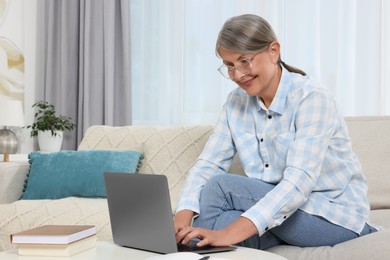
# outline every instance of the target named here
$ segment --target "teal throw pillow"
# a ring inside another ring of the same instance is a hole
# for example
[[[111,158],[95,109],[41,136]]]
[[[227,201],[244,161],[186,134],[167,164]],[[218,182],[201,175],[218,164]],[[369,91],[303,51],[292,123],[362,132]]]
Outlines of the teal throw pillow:
[[[21,199],[58,199],[72,196],[85,197],[106,197],[103,172],[137,173],[144,155],[137,151],[115,151],[89,150],[87,151],[63,151],[52,153],[33,152],[29,154],[29,158],[30,168]]]

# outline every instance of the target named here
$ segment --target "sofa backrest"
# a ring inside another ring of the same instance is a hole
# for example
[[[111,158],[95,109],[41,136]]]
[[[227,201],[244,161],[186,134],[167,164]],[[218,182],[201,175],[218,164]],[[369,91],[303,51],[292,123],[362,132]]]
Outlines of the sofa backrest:
[[[168,179],[173,209],[175,208],[179,195],[180,189],[187,173],[201,152],[212,130],[213,125],[198,125],[196,126],[172,126],[168,127],[136,126],[113,127],[107,126],[92,126],[87,130],[83,139],[79,146],[79,150],[138,150],[144,153],[144,158],[139,172],[168,175]],[[390,116],[386,117],[376,116],[372,117],[346,117],[346,121],[349,128],[353,148],[361,163],[369,185],[368,198],[372,209],[385,208],[390,208],[390,164],[387,160],[390,156]],[[234,173],[243,174],[239,160],[235,158],[230,171]]]
[[[348,126],[353,149],[361,162],[368,184],[368,196],[371,208],[372,209],[390,208],[390,116],[366,116],[362,117],[345,117]]]

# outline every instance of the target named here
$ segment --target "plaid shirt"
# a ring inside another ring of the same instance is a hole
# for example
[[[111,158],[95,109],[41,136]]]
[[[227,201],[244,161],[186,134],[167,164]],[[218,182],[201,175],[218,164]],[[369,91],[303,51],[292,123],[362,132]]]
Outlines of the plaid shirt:
[[[256,226],[260,235],[270,228],[280,225],[287,218],[299,209],[311,214],[321,216],[333,223],[342,226],[359,234],[368,220],[369,208],[367,197],[367,184],[357,157],[352,151],[347,127],[343,118],[338,111],[335,102],[327,90],[307,77],[289,72],[283,68],[282,76],[275,96],[268,110],[257,97],[252,97],[240,88],[235,89],[228,97],[215,128],[198,160],[191,169],[182,190],[177,210],[188,209],[199,214],[199,197],[202,187],[209,178],[215,175],[225,173],[229,170],[233,156],[237,153],[241,161],[246,175],[276,185],[268,194],[242,215],[252,221]]]

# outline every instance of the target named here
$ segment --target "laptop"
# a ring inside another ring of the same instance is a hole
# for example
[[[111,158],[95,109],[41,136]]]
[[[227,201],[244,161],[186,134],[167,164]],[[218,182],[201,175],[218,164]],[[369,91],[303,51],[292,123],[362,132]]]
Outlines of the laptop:
[[[127,247],[165,254],[186,251],[201,253],[221,252],[235,250],[234,246],[220,247],[214,247],[210,246],[198,247],[194,244],[189,246],[177,245],[175,237],[172,212],[167,179],[165,175],[140,174],[118,173],[104,173],[105,185],[113,238],[114,243],[118,245]]]

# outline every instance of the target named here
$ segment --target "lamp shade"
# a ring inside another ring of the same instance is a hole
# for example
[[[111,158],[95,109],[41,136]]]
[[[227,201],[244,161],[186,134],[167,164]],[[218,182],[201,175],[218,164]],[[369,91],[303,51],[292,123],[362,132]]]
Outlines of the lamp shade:
[[[0,99],[0,126],[9,126],[7,127],[16,126],[24,126],[24,116],[22,102],[19,100],[4,99]]]

